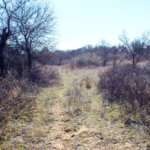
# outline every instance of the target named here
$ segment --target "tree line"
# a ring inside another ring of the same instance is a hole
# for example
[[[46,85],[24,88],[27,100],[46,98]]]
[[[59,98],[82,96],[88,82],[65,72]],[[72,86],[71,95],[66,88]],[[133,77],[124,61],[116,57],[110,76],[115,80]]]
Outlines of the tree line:
[[[144,33],[140,38],[137,38],[130,42],[125,32],[123,32],[119,37],[119,38],[121,42],[119,45],[115,46],[111,46],[105,42],[104,41],[99,44],[95,46],[88,45],[74,50],[66,50],[68,51],[57,50],[53,52],[49,52],[47,47],[46,49],[46,46],[42,51],[34,53],[34,58],[38,61],[42,63],[44,63],[52,65],[59,65],[70,64],[75,64],[80,67],[89,66],[87,65],[101,66],[105,66],[111,62],[112,65],[117,65],[117,63],[121,63],[126,61],[130,61],[132,64],[134,68],[138,62],[143,61],[149,60],[150,54],[150,42],[149,37],[150,33],[148,32]],[[41,55],[40,56],[40,57],[37,56]]]

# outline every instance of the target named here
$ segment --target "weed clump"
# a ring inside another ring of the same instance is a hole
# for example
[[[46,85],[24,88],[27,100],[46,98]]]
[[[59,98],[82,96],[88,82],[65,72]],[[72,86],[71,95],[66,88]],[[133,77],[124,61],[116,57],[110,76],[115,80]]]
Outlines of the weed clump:
[[[89,77],[86,77],[86,88],[89,89],[91,88],[91,83]]]
[[[81,108],[82,99],[81,101],[82,96],[81,89],[81,88],[76,85],[74,87],[70,87],[67,91],[66,93],[67,101],[67,106],[69,110],[69,112],[72,116],[76,115],[80,115],[82,109]]]

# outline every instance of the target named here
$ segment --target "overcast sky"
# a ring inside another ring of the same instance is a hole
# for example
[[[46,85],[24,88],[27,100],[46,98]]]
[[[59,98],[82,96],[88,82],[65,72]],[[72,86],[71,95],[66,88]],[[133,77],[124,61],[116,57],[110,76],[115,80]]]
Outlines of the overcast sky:
[[[53,6],[55,10],[55,15],[57,19],[57,25],[56,27],[58,36],[56,41],[58,42],[57,47],[59,49],[73,49],[81,47],[90,44],[94,45],[100,43],[101,39],[107,40],[110,44],[118,44],[119,42],[118,37],[124,29],[131,40],[132,39],[137,36],[146,31],[150,30],[150,0],[51,0]]]

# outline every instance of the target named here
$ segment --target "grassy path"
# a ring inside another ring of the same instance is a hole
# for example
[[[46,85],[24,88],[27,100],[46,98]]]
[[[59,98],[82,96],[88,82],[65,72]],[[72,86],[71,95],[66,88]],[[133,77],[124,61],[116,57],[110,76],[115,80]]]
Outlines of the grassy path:
[[[45,88],[38,94],[37,99],[37,104],[32,121],[25,118],[23,119],[13,120],[10,124],[8,128],[11,133],[6,136],[10,137],[3,144],[0,149],[3,150],[57,150],[133,150],[148,150],[149,144],[149,137],[141,130],[130,127],[126,127],[124,120],[120,119],[119,120],[120,110],[117,105],[111,106],[107,105],[105,109],[103,108],[102,103],[102,99],[99,94],[97,94],[96,86],[98,74],[99,69],[84,69],[72,71],[59,68],[60,73],[62,78],[61,84],[53,87]],[[75,86],[79,87],[80,84],[80,92],[81,96],[79,98],[76,93],[78,101],[80,110],[76,109],[76,104],[73,100],[73,105],[69,106],[68,101],[66,94],[69,89],[73,92]],[[90,78],[91,89],[86,89],[85,84],[85,80],[87,76]]]

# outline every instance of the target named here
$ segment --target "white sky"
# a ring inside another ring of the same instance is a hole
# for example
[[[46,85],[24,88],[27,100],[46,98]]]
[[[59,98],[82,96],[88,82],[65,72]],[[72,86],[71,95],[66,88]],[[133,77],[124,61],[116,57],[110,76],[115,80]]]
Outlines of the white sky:
[[[139,35],[143,32],[150,29],[150,18],[149,20],[150,12],[150,0],[51,0],[55,10],[55,15],[57,19],[57,25],[56,27],[58,36],[57,37],[57,44],[58,42],[57,49],[73,49],[81,47],[90,44],[94,45],[99,43],[103,39],[107,41],[111,44],[118,44],[119,42],[118,37],[124,29],[128,33],[128,37],[132,39]]]

